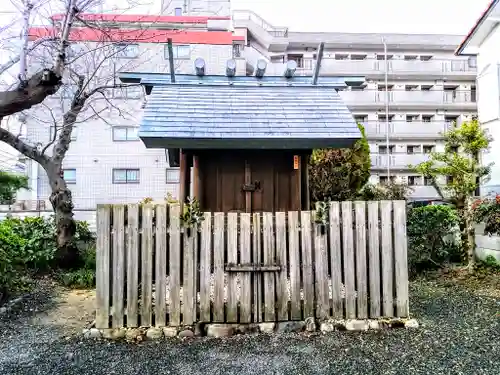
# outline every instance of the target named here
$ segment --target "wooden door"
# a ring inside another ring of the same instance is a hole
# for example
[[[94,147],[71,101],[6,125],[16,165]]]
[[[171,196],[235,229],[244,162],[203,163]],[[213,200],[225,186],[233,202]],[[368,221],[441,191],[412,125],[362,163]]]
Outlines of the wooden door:
[[[245,151],[229,150],[208,153],[200,157],[200,164],[203,190],[201,203],[203,211],[220,212],[261,212],[294,211],[301,209],[300,168],[294,169],[294,154],[284,151]]]

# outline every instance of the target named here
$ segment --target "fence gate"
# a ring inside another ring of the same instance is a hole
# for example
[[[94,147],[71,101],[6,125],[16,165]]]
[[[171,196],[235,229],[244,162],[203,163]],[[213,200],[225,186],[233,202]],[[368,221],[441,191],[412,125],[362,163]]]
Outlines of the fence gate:
[[[286,239],[285,216],[278,213],[278,217],[283,216],[281,220],[274,217],[272,212],[248,214],[229,213],[227,217],[227,255],[224,270],[227,279],[226,300],[226,322],[255,322],[283,320],[288,320],[287,308],[286,267]],[[214,305],[214,320],[221,320],[221,312],[217,310],[221,306],[217,301]],[[218,233],[217,217],[215,217],[214,226],[214,234]],[[275,230],[279,232],[275,240]],[[215,289],[215,297],[219,294]]]

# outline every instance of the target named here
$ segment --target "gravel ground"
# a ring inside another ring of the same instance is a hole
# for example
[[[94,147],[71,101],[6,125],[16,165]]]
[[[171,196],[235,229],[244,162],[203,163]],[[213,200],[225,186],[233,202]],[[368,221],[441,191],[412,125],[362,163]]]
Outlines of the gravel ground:
[[[8,320],[0,320],[0,374],[77,374],[81,375],[100,374],[142,375],[151,374],[322,374],[488,374],[495,375],[500,374],[500,301],[498,294],[482,293],[455,286],[449,286],[429,281],[420,281],[411,284],[412,312],[422,325],[418,330],[395,329],[386,331],[362,333],[338,332],[326,335],[306,335],[238,336],[224,340],[203,338],[192,341],[165,341],[158,343],[129,344],[82,340],[76,337],[66,337],[65,332],[44,327],[31,327],[29,318],[38,310],[51,308],[50,290],[39,291],[24,309]]]

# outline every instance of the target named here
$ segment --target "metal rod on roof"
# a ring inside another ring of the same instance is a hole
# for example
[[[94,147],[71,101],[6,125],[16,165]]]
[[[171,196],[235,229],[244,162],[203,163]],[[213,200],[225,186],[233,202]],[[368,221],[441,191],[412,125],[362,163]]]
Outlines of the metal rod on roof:
[[[322,58],[323,58],[324,48],[325,43],[323,42],[321,42],[318,49],[317,60],[316,59],[315,71],[314,69],[312,84],[315,85],[317,84],[318,79],[321,66]]]
[[[168,54],[169,61],[169,65],[171,80],[172,83],[175,83],[175,73],[174,64],[173,51],[173,47],[172,38],[168,38],[167,40]]]

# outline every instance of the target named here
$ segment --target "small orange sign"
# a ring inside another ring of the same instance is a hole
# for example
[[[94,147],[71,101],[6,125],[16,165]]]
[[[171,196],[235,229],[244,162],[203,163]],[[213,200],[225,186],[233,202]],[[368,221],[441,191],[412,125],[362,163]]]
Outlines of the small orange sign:
[[[299,162],[300,160],[298,155],[294,155],[293,162],[293,164],[294,170],[298,170],[299,168]]]

